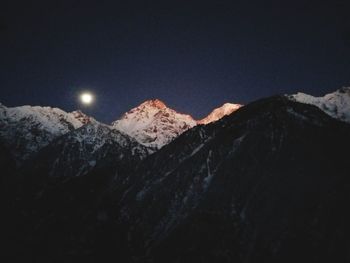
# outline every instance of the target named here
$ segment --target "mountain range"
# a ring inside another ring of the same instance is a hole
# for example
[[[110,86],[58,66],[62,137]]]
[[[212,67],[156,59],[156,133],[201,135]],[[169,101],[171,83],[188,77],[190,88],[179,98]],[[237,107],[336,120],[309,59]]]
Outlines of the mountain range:
[[[245,105],[225,104],[197,122],[191,116],[176,112],[157,99],[147,101],[129,111],[110,125],[105,125],[80,112],[67,113],[56,108],[23,106],[12,108],[0,106],[0,166],[2,170],[3,217],[1,226],[5,255],[10,257],[11,261],[56,262],[86,261],[91,262],[270,262],[349,262],[350,230],[348,204],[350,200],[349,162],[347,153],[350,146],[350,88],[343,88],[319,98],[301,93],[265,98]]]
[[[57,108],[34,106],[23,106],[10,108],[0,104],[0,138],[7,147],[9,147],[19,162],[29,158],[56,138],[80,128],[84,125],[90,123],[96,126],[102,126],[106,129],[115,130],[129,136],[134,139],[139,143],[147,147],[150,152],[153,152],[171,141],[185,131],[199,124],[212,122],[217,120],[239,108],[241,105],[227,103],[216,109],[204,119],[199,121],[194,120],[190,115],[179,113],[172,109],[167,107],[162,101],[156,99],[147,101],[125,113],[121,118],[115,121],[110,125],[103,124],[88,116],[80,111],[76,111],[68,113],[62,110]]]

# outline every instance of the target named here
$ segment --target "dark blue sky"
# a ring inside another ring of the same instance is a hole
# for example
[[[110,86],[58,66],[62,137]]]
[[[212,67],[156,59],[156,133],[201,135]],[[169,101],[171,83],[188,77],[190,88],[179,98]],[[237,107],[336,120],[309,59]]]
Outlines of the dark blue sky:
[[[247,103],[265,96],[302,91],[315,95],[320,95],[344,86],[350,86],[350,1],[332,1],[320,3],[321,1],[192,1],[77,1],[9,1],[2,4],[0,11],[0,101],[7,106],[13,106],[26,104],[55,106],[70,111],[80,107],[77,98],[79,91],[89,89],[97,95],[96,102],[92,108],[83,110],[104,122],[109,122],[119,117],[119,115],[149,98],[159,98],[176,110],[191,114],[196,118],[201,118],[215,107],[227,102]]]

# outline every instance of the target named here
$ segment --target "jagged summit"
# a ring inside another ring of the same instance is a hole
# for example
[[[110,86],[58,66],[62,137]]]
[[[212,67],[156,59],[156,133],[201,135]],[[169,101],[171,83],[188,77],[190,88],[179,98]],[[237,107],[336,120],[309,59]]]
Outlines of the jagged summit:
[[[244,105],[239,104],[225,103],[223,105],[219,107],[214,109],[208,116],[196,122],[199,124],[206,124],[217,121],[218,120],[225,116],[230,114],[238,109]]]
[[[153,108],[163,109],[167,107],[165,103],[162,101],[158,99],[151,99],[149,100],[148,100],[144,102],[140,105],[141,107],[144,106],[155,107]]]

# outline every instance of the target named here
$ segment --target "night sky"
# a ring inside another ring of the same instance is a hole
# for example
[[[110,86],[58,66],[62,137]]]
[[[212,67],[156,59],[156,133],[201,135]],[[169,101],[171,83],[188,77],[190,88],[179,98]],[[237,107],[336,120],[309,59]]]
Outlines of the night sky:
[[[320,1],[196,1],[101,1],[2,1],[0,9],[0,101],[7,106],[30,105],[50,105],[69,111],[79,108],[103,122],[110,122],[132,107],[150,98],[158,98],[176,110],[201,118],[214,108],[226,102],[241,103],[245,104],[266,96],[302,91],[314,95],[320,95],[350,84],[350,1],[331,1],[327,4]],[[79,105],[77,95],[84,90],[91,90],[97,97],[93,106],[86,108]]]

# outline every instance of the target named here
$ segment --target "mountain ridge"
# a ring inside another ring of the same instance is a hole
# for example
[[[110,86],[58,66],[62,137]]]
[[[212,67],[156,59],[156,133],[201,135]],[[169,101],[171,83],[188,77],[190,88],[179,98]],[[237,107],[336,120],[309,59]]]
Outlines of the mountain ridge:
[[[0,103],[0,138],[15,156],[19,163],[27,159],[49,143],[54,139],[89,123],[101,124],[92,117],[88,116],[79,110],[74,111],[69,113],[57,108],[36,106],[31,106],[7,107]],[[106,125],[123,133],[135,139],[141,144],[149,148],[150,153],[156,151],[173,140],[184,132],[198,125],[205,125],[217,121],[225,116],[233,113],[243,106],[239,104],[225,103],[208,114],[205,118],[198,120],[193,119],[191,115],[180,113],[170,108],[162,101],[158,99],[151,99],[145,101],[122,115],[121,118],[115,121],[110,125]],[[315,97],[303,93],[299,93],[292,95],[284,95],[289,99],[301,103],[314,105],[332,117],[346,122],[350,122],[350,88],[342,88],[321,97]]]

